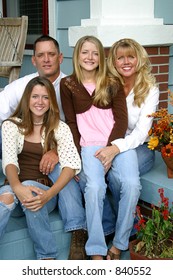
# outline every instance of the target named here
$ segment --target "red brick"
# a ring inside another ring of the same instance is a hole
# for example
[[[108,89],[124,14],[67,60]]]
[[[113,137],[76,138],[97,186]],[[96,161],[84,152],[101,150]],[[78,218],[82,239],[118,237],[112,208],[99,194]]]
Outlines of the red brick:
[[[159,73],[168,73],[169,71],[169,65],[160,65],[159,68]]]
[[[167,101],[163,101],[165,102],[160,102],[159,104],[159,108],[167,108],[167,104],[168,106]]]
[[[169,56],[169,47],[165,47],[167,46],[163,47],[160,47],[160,54],[168,54]]]
[[[158,55],[159,54],[158,49],[158,47],[145,47],[146,52],[147,50],[148,55]]]
[[[152,73],[154,74],[159,73],[159,67],[157,66],[152,66]]]
[[[161,91],[165,91],[165,93],[168,89],[168,83],[160,83],[159,86],[159,90]]]
[[[167,100],[168,98],[168,92],[164,92],[160,93],[160,98],[159,99],[163,101]]]
[[[159,74],[157,75],[156,73],[155,78],[156,76],[156,81],[159,82],[167,82],[168,80],[168,74]]]
[[[106,58],[107,57],[109,52],[109,49],[111,48],[106,48],[104,49],[105,53]]]
[[[157,65],[162,64],[168,64],[169,62],[169,56],[158,56],[154,57],[153,56],[149,57],[149,58],[152,64],[159,64]]]

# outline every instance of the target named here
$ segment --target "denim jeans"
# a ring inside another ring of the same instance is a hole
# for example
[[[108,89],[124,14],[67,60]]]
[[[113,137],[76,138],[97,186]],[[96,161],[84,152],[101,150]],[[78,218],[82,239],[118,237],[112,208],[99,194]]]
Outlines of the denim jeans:
[[[22,205],[21,204],[11,189],[10,185],[6,185],[0,188],[0,195],[6,193],[10,193],[14,195],[14,201],[11,205],[7,205],[1,202],[0,203],[0,238],[2,237],[5,231],[8,222],[11,215],[20,216],[25,214],[26,218],[27,225],[30,236],[34,244],[34,248],[36,255],[37,259],[56,258],[57,256],[57,249],[56,242],[54,238],[50,227],[49,216],[48,214],[54,210],[57,204],[57,196],[54,197],[46,204],[39,210],[34,212],[29,210]],[[46,190],[50,188],[35,181],[28,180],[21,183],[26,186],[29,185],[33,185],[41,189]]]
[[[103,215],[102,219],[104,234],[106,236],[110,234],[114,233],[115,227],[115,215],[112,206],[110,202],[110,200],[106,194],[104,201],[103,211]],[[83,194],[84,196],[86,184],[86,175],[85,175],[83,170],[79,173],[78,177],[80,178],[79,183],[78,183]]]
[[[146,144],[144,144],[135,149],[131,150],[121,153],[114,158],[112,165],[107,177],[109,186],[113,196],[116,217],[115,236],[113,240],[113,245],[119,249],[124,250],[128,249],[128,246],[130,234],[133,227],[136,208],[142,187],[140,181],[140,175],[142,175],[149,171],[153,167],[154,161],[154,152],[149,150]]]
[[[103,209],[104,202],[106,191],[107,185],[105,181],[105,173],[104,168],[102,164],[99,159],[94,156],[95,152],[102,146],[89,146],[85,147],[82,147],[81,151],[81,155],[84,173],[86,177],[86,184],[84,192],[85,205],[86,213],[86,219],[87,223],[88,237],[85,248],[87,255],[100,255],[105,256],[107,253],[107,246],[105,240],[104,232],[102,223]]]
[[[58,205],[61,216],[63,221],[64,227],[64,229],[66,232],[75,230],[80,229],[86,229],[86,223],[85,210],[82,202],[83,202],[82,194],[78,183],[73,179],[59,192],[58,197]],[[61,172],[61,168],[59,162],[55,167],[53,171],[49,174],[49,178],[51,179],[53,183],[55,183]]]
[[[84,201],[84,197],[83,197],[86,185],[86,176],[82,170],[78,175],[80,179],[79,182],[73,179],[61,190],[58,196],[58,205],[59,209],[63,222],[65,231],[67,232],[80,229],[87,229],[86,222],[86,217]],[[115,220],[113,212],[109,201],[107,197],[106,197],[104,205],[103,221],[104,227],[104,234],[107,235],[114,232],[115,224]],[[49,175],[49,177],[54,183],[57,179],[61,171],[60,164],[57,164],[54,169]]]

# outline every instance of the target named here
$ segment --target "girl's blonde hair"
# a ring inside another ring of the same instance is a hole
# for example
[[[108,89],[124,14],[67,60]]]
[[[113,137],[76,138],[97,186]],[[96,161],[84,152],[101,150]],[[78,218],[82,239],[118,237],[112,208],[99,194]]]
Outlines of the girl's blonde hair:
[[[51,149],[56,149],[57,147],[57,143],[55,139],[54,133],[54,129],[58,126],[60,118],[59,114],[59,110],[56,98],[56,95],[54,87],[50,81],[46,78],[38,76],[29,81],[25,88],[23,95],[15,111],[11,116],[9,120],[15,123],[18,127],[21,133],[26,136],[31,134],[33,131],[34,126],[33,122],[32,113],[30,110],[29,106],[31,94],[34,87],[38,85],[45,87],[48,94],[49,102],[50,102],[50,106],[47,112],[45,113],[41,130],[42,132],[44,127],[45,129],[45,138],[43,152],[44,153]],[[14,119],[15,117],[20,118],[20,122]]]
[[[107,74],[105,56],[104,48],[100,40],[94,36],[84,36],[78,40],[75,46],[73,54],[73,75],[75,75],[79,83],[82,83],[83,79],[83,75],[82,70],[79,63],[79,55],[82,47],[85,42],[89,42],[93,43],[96,47],[98,51],[99,61],[98,66],[96,70],[96,83],[95,94],[93,102],[95,104],[106,105],[108,104],[110,100],[109,87],[110,79],[107,77],[106,72]]]
[[[134,104],[140,107],[141,105],[145,100],[149,92],[150,88],[156,85],[155,76],[151,73],[152,67],[147,53],[143,46],[142,47],[139,43],[132,39],[125,38],[118,41],[113,44],[109,51],[107,62],[108,69],[114,76],[119,78],[122,84],[124,85],[124,81],[123,78],[120,73],[116,70],[115,66],[115,62],[117,58],[117,51],[120,47],[121,48],[125,50],[127,55],[132,55],[136,57],[137,58],[136,75],[134,87],[133,89],[134,93]]]

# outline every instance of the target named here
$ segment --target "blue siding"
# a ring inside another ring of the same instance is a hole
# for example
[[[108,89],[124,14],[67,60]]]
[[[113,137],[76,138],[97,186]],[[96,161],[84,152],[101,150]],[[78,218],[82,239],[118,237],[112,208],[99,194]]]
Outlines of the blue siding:
[[[69,26],[73,26],[80,25],[81,21],[81,19],[88,18],[90,18],[90,0],[68,0],[64,1],[60,0],[57,0],[57,4],[58,9],[57,14],[57,25],[58,29],[61,28],[68,28]]]
[[[171,0],[155,0],[154,3],[154,14],[155,18],[163,18],[164,22],[164,24],[171,24],[172,26],[173,22],[173,1]]]
[[[62,71],[67,74],[70,74],[72,71],[72,58],[73,48],[69,47],[68,36],[68,27],[71,26],[80,26],[81,24],[81,19],[90,18],[90,0],[69,0],[61,1],[57,0],[57,39],[59,42],[62,53],[63,52],[64,56],[64,60],[61,66]]]

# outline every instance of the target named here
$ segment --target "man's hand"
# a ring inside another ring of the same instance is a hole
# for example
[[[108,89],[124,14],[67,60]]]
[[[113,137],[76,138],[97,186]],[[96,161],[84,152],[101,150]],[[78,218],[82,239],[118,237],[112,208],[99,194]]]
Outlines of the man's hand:
[[[42,172],[42,173],[47,175],[52,172],[56,164],[59,162],[59,158],[57,152],[55,150],[51,150],[49,151],[43,155],[43,156],[40,162],[40,172]]]

